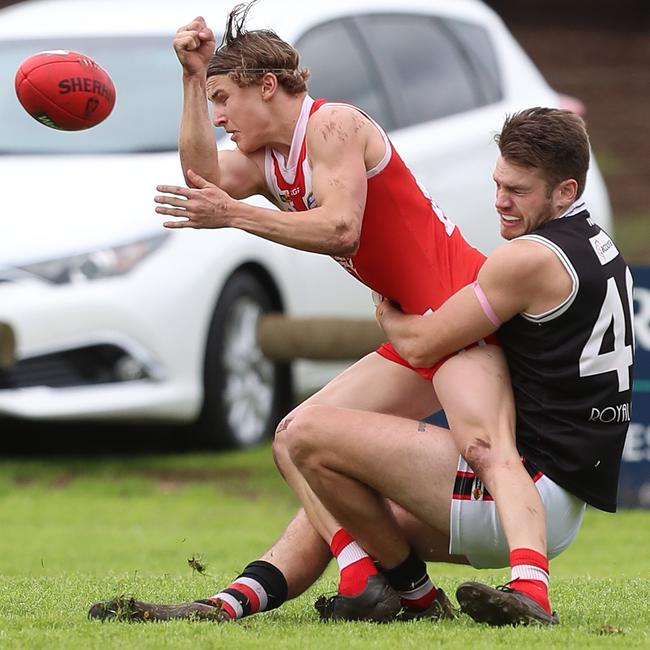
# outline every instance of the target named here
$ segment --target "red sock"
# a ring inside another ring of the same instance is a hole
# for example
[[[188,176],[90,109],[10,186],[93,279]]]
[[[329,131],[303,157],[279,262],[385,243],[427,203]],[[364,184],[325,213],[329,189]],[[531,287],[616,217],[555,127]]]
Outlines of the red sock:
[[[549,573],[549,565],[547,557],[531,549],[521,548],[510,551],[511,578],[513,582],[509,586],[513,589],[524,593],[533,599],[545,609],[547,613],[551,615],[551,609],[548,597]]]
[[[399,591],[401,604],[405,607],[415,610],[424,610],[428,608],[434,600],[437,594],[438,590],[432,583],[427,574],[425,574],[417,586],[407,591]]]
[[[340,579],[338,593],[347,596],[354,596],[362,592],[365,588],[369,577],[378,573],[376,568],[371,558],[354,540],[344,529],[340,529],[334,535],[330,543],[331,550],[338,563],[340,571]]]
[[[408,556],[396,566],[389,569],[382,567],[382,572],[393,589],[398,592],[402,606],[411,610],[424,610],[428,608],[437,596],[438,589],[432,583],[428,575],[426,563],[420,559],[415,550],[411,549]]]
[[[220,604],[222,608],[232,619],[236,619],[251,615],[267,609],[268,601],[268,595],[263,585],[249,576],[240,576],[225,588],[207,600]]]

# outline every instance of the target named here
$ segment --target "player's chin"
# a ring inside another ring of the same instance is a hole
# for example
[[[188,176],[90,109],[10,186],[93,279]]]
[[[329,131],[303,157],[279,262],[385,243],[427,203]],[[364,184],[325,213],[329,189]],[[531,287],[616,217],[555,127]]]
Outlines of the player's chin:
[[[242,137],[240,133],[236,143],[236,145],[239,151],[247,155],[251,155],[265,146],[265,144],[248,138]]]
[[[527,234],[523,223],[519,221],[515,222],[507,222],[502,219],[500,226],[500,234],[503,239],[507,240],[511,240],[524,234]]]
[[[253,153],[256,149],[251,147],[247,145],[245,141],[237,141],[236,144],[238,150],[242,153],[246,155],[249,155]]]

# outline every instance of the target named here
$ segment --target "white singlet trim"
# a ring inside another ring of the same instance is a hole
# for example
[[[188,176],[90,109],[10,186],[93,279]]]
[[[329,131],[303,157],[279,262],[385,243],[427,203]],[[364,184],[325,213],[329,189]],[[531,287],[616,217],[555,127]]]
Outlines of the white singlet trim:
[[[290,148],[289,153],[287,158],[281,153],[267,146],[267,152],[271,152],[276,159],[280,168],[282,175],[287,183],[294,183],[298,160],[307,128],[307,124],[314,101],[308,94],[303,102],[298,120],[295,127]],[[271,163],[271,170],[273,169]]]
[[[343,103],[329,102],[324,106],[336,106],[349,108],[364,115],[375,127],[378,130],[384,141],[385,147],[385,152],[383,157],[376,165],[366,172],[366,177],[371,178],[381,172],[389,163],[392,153],[392,148],[388,136],[379,124],[369,115],[359,108],[349,104]]]
[[[525,312],[521,314],[527,320],[538,323],[550,321],[562,315],[569,309],[576,297],[579,287],[579,279],[578,275],[570,261],[562,249],[554,243],[547,239],[539,235],[531,235],[533,234],[519,237],[513,241],[526,240],[534,241],[545,246],[555,253],[558,258],[565,268],[572,280],[572,289],[568,297],[557,306],[540,314],[530,314]]]
[[[284,179],[289,185],[294,182],[300,153],[305,136],[310,112],[315,100],[307,94],[304,100],[298,120],[292,137],[292,141],[288,157],[267,146],[265,153],[265,172],[267,183],[272,188],[278,187],[274,177],[273,156],[276,160]],[[383,157],[376,165],[366,172],[366,177],[370,178],[380,173],[389,163],[392,153],[392,148],[388,136],[379,124],[370,116],[359,108],[349,104],[337,102],[328,102],[325,106],[335,106],[348,108],[364,115],[377,129],[384,140],[385,150]],[[304,162],[307,163],[307,157]]]
[[[586,202],[582,199],[578,199],[565,210],[565,212],[561,214],[558,218],[562,218],[572,216],[582,211],[586,210]]]

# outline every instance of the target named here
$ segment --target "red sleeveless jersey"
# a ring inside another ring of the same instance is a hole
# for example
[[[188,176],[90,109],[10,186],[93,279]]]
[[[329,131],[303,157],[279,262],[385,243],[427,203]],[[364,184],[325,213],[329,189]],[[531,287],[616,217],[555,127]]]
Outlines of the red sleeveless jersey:
[[[352,258],[335,258],[347,270],[373,290],[399,304],[404,312],[422,314],[430,309],[434,310],[459,289],[475,280],[485,256],[466,242],[459,231],[427,194],[394,149],[384,131],[375,123],[385,142],[386,148],[384,157],[376,167],[367,171],[368,185],[359,248]],[[282,210],[303,211],[316,207],[311,185],[311,173],[306,150],[306,130],[309,117],[327,101],[322,99],[315,101],[307,95],[297,124],[288,158],[267,146],[265,154],[265,173],[267,183]]]

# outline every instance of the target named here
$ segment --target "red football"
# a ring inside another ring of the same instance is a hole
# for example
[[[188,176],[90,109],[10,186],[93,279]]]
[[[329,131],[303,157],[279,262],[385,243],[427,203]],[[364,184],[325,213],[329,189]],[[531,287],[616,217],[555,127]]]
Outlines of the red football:
[[[24,60],[16,73],[15,82],[16,94],[21,104],[28,113],[41,123],[51,128],[70,131],[84,130],[94,126],[106,119],[114,107],[116,96],[115,87],[108,73],[89,57],[77,52],[58,50],[37,53]]]

